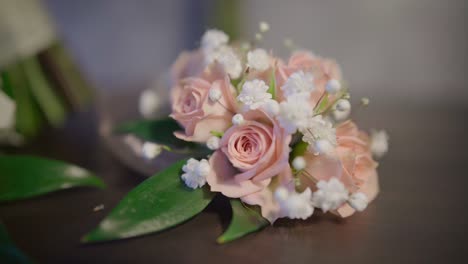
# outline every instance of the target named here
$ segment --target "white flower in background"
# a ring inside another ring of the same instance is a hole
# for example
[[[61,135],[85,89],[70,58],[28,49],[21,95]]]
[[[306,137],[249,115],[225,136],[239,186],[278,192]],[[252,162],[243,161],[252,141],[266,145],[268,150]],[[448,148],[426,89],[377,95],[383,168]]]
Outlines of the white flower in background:
[[[139,110],[142,116],[146,119],[151,119],[156,118],[161,104],[161,101],[159,97],[157,92],[153,89],[146,89],[141,93],[139,101]]]
[[[383,130],[379,130],[381,131],[371,131],[371,150],[374,156],[378,158],[382,157],[387,153],[388,149],[388,142],[389,138],[387,133]]]
[[[293,219],[302,219],[304,220],[310,217],[314,213],[314,208],[311,203],[311,199],[312,193],[309,187],[304,192],[300,193],[294,192],[289,192],[285,187],[280,187],[274,192],[275,199],[279,204],[282,211],[286,214],[288,218]]]
[[[357,211],[360,212],[364,211],[367,207],[369,201],[367,195],[361,192],[356,192],[351,195],[348,200],[348,204]]]
[[[338,80],[334,79],[332,79],[328,81],[326,85],[326,91],[331,94],[334,94],[340,91],[341,89],[341,84]]]
[[[313,114],[313,110],[308,101],[305,97],[299,94],[288,96],[286,101],[281,102],[279,105],[279,114],[277,118],[281,126],[289,133],[294,133],[298,129],[302,130],[308,127],[309,121]]]
[[[267,70],[270,66],[270,58],[267,52],[263,49],[261,49],[257,48],[257,49],[248,52],[247,55],[247,66],[254,69],[259,71],[263,71]]]
[[[368,106],[370,102],[370,99],[368,97],[365,97],[361,98],[361,104],[364,106]]]
[[[148,159],[152,159],[159,155],[162,151],[162,147],[161,145],[150,142],[145,142],[142,146],[141,150],[143,157]]]
[[[244,123],[244,118],[242,114],[236,114],[232,117],[232,121],[233,125],[242,125],[240,124]]]
[[[219,148],[220,146],[220,138],[215,136],[213,136],[208,139],[206,144],[209,149],[211,150],[215,150]]]
[[[263,21],[259,23],[259,26],[260,32],[264,33],[268,31],[269,31],[270,27],[270,25],[266,22]]]
[[[263,80],[256,79],[249,81],[247,81],[243,84],[241,92],[236,99],[244,104],[244,110],[249,110],[256,109],[260,107],[272,99],[272,95],[267,92],[269,88]]]
[[[182,168],[183,172],[184,172],[181,176],[182,179],[189,188],[195,189],[204,186],[206,182],[206,178],[210,172],[211,168],[209,163],[205,158],[199,161],[195,159],[190,158],[187,162]]]
[[[310,119],[306,128],[300,129],[303,136],[302,140],[309,144],[309,151],[316,154],[329,154],[334,148],[337,144],[336,137],[336,130],[331,122],[325,119],[324,119],[322,115],[317,115]]]
[[[15,119],[16,105],[14,101],[0,89],[0,130],[10,130],[14,127]]]
[[[281,88],[281,89],[286,97],[296,94],[302,94],[307,96],[308,95],[314,90],[314,78],[312,74],[310,73],[305,73],[302,71],[298,71],[291,74],[291,75],[286,81],[284,85]]]
[[[229,75],[232,79],[236,79],[239,78],[242,72],[243,68],[240,60],[238,56],[232,48],[228,46],[221,46],[218,50],[214,52],[213,57],[213,59],[217,61],[222,65],[224,69]]]
[[[318,189],[317,191],[313,193],[312,200],[312,205],[316,207],[320,208],[325,212],[338,209],[341,205],[347,201],[349,196],[348,191],[345,187],[341,181],[336,178],[332,178],[328,181],[321,180],[316,185]]]
[[[207,30],[202,37],[201,42],[201,46],[203,50],[213,50],[218,48],[223,45],[227,44],[229,40],[229,36],[222,31],[215,29],[210,29],[212,30]]]
[[[293,159],[292,164],[293,168],[298,171],[303,170],[306,166],[306,162],[303,156],[298,156]]]

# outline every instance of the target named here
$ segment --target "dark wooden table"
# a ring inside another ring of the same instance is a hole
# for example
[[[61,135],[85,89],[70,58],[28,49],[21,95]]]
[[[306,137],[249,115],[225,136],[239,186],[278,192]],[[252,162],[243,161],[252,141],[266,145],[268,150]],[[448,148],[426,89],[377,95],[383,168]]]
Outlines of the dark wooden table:
[[[203,213],[185,224],[164,232],[122,241],[88,245],[80,245],[79,238],[94,227],[126,193],[145,178],[126,168],[110,153],[97,132],[97,119],[95,110],[72,116],[64,129],[47,133],[17,152],[38,154],[75,163],[94,171],[103,178],[108,185],[106,190],[88,189],[84,188],[58,192],[35,199],[0,205],[0,216],[18,247],[40,263],[283,263],[467,263],[468,237],[468,168],[468,125],[467,120],[468,108],[464,106],[409,106],[386,104],[378,105],[360,114],[360,122],[365,127],[372,125],[388,128],[391,138],[390,152],[380,165],[381,195],[365,212],[342,221],[329,215],[316,214],[307,221],[280,221],[260,232],[226,245],[216,245],[215,239],[227,225],[229,217],[226,200],[218,199]],[[93,213],[93,208],[100,204],[106,205],[104,210]]]

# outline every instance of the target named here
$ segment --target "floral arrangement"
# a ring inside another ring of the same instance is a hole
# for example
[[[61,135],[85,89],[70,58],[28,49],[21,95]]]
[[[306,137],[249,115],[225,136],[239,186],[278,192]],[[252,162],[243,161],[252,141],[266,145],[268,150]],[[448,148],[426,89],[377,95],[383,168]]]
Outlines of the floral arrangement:
[[[164,120],[127,124],[120,132],[132,133],[146,140],[158,142],[154,150],[176,150],[168,143],[175,142],[180,146],[193,149],[194,157],[178,162],[149,179],[132,191],[96,229],[85,237],[86,242],[131,237],[165,229],[186,220],[202,211],[216,193],[229,197],[234,216],[228,229],[217,241],[222,242],[229,241],[273,223],[279,218],[306,219],[312,216],[317,209],[344,217],[363,211],[379,192],[377,164],[373,157],[381,157],[388,149],[388,137],[384,131],[374,131],[370,136],[364,132],[349,118],[351,110],[350,96],[342,78],[341,69],[335,61],[318,56],[307,50],[296,50],[286,62],[258,46],[262,37],[269,28],[268,23],[260,23],[260,31],[253,42],[232,44],[224,31],[208,30],[202,37],[199,49],[182,53],[172,66],[170,73],[172,120]],[[157,98],[143,98],[141,109],[148,114]],[[362,98],[360,107],[368,106],[370,99]],[[130,210],[139,217],[133,218]]]

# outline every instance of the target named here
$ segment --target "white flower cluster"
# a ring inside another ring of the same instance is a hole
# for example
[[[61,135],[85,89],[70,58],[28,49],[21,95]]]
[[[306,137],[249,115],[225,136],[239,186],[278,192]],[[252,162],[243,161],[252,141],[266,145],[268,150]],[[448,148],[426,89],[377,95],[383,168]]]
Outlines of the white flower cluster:
[[[309,187],[304,192],[300,193],[294,192],[289,192],[285,187],[279,187],[275,192],[275,199],[279,204],[281,209],[286,216],[291,219],[302,219],[304,220],[310,217],[314,213],[314,208],[310,202],[312,193]]]
[[[281,88],[281,89],[286,97],[299,94],[307,98],[311,95],[310,94],[314,89],[314,76],[310,73],[304,73],[303,71],[299,71],[294,73],[287,79],[285,83]]]
[[[246,81],[243,85],[240,93],[237,97],[238,101],[242,102],[244,106],[244,110],[253,110],[259,108],[271,100],[272,100],[272,95],[268,91],[269,88],[263,80],[255,79],[250,81]]]
[[[289,133],[294,133],[298,130],[306,129],[309,125],[309,121],[313,116],[313,110],[309,103],[307,98],[300,94],[294,94],[287,97],[286,101],[281,102],[279,105],[279,115],[277,118],[281,126]]]
[[[201,49],[203,50],[205,58],[205,63],[208,65],[216,61],[222,65],[231,78],[235,79],[239,78],[243,70],[242,66],[241,61],[236,53],[233,48],[227,45],[229,38],[224,32],[214,29],[210,30],[207,30],[203,36],[201,42]]]
[[[307,127],[300,130],[303,135],[302,140],[310,145],[309,146],[308,150],[316,155],[321,154],[330,154],[334,148],[337,144],[336,137],[336,130],[333,126],[332,123],[325,119],[321,115],[317,115],[310,119]]]
[[[205,158],[199,161],[195,159],[190,158],[187,162],[182,168],[183,172],[184,172],[181,176],[182,179],[189,188],[195,189],[204,186],[206,183],[206,178],[210,172],[211,168],[209,163]]]
[[[257,48],[257,49],[248,52],[247,55],[247,66],[256,70],[263,71],[267,70],[270,66],[270,58],[267,52],[263,49],[261,49]]]
[[[313,109],[309,101],[311,93],[315,90],[314,82],[314,78],[312,74],[304,71],[297,71],[292,74],[281,88],[286,100],[279,104],[279,113],[278,120],[282,127],[289,133],[295,133],[298,129],[303,135],[303,141],[307,142],[310,146],[309,150],[317,154],[328,153],[336,146],[336,133],[331,122],[322,118],[320,115],[314,116]],[[340,106],[346,107],[345,103],[341,103]]]
[[[308,188],[300,194],[294,191],[289,191],[284,187],[280,187],[275,190],[274,197],[277,202],[278,203],[282,213],[287,217],[293,219],[306,219],[312,215],[314,211],[314,208],[320,208],[324,212],[337,209],[347,202],[353,209],[360,212],[367,208],[368,202],[367,196],[361,192],[357,192],[350,195],[343,183],[336,178],[332,178],[328,181],[319,181],[317,184],[317,189],[314,193]]]

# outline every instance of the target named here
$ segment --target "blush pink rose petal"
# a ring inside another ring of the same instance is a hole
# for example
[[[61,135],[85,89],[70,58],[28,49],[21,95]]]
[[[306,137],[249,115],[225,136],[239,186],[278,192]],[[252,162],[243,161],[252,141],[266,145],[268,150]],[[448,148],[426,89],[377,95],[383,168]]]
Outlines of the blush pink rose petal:
[[[207,177],[207,182],[210,186],[212,191],[223,193],[226,197],[243,199],[251,195],[264,191],[274,177],[286,172],[284,171],[290,170],[288,161],[289,153],[289,145],[291,138],[279,125],[276,120],[269,117],[266,113],[261,110],[253,110],[243,113],[245,122],[240,125],[233,126],[226,131],[221,140],[220,147],[211,157],[209,161],[212,167],[211,173]],[[253,198],[248,203],[260,204],[261,202]]]
[[[237,108],[233,94],[234,89],[226,76],[221,79],[211,82],[201,78],[188,78],[181,80],[177,86],[173,89],[172,96],[172,112],[170,116],[180,124],[184,129],[184,131],[175,132],[175,136],[186,141],[205,142],[212,136],[210,131],[216,131],[223,132],[230,126],[232,117]],[[209,99],[209,89],[220,89],[222,95],[220,99],[215,102]]]
[[[346,187],[350,193],[359,191],[365,193],[368,197],[370,203],[377,195],[379,191],[377,170],[376,172],[377,164],[372,158],[370,148],[370,142],[367,134],[359,130],[353,122],[348,121],[339,125],[336,130],[338,147],[336,147],[334,156],[326,155],[315,155],[311,153],[306,153],[304,157],[307,161],[307,165],[301,179],[303,183],[314,189],[317,181],[323,180],[327,181],[333,177],[338,178]],[[335,212],[342,217],[347,217],[353,214],[355,210],[348,205],[344,205]]]

